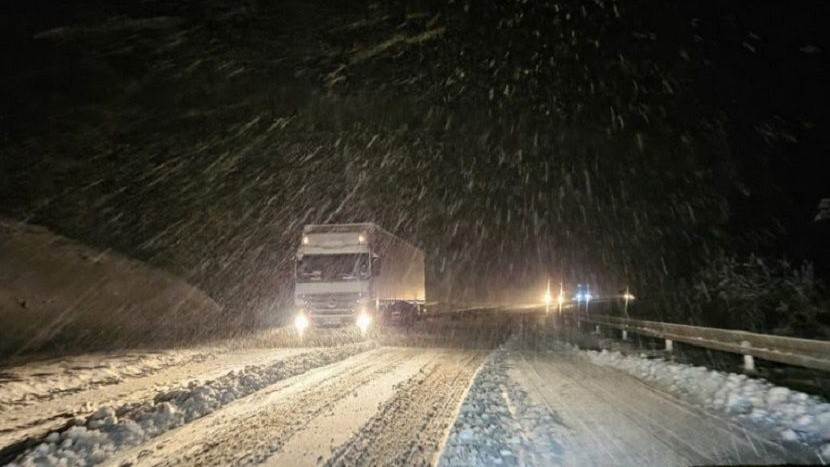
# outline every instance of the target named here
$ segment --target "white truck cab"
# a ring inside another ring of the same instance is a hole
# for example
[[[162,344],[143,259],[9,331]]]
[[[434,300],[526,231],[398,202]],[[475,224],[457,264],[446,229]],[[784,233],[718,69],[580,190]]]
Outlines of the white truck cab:
[[[355,325],[364,331],[376,320],[404,314],[414,319],[421,311],[424,300],[424,255],[420,250],[371,223],[305,225],[296,257],[294,303],[296,308],[295,325],[300,332],[310,325]]]

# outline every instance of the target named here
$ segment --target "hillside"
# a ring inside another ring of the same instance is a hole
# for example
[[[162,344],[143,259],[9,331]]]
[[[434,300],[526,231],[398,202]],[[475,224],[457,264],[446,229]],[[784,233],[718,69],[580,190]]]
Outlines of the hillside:
[[[11,355],[50,348],[59,349],[70,346],[73,350],[118,344],[124,346],[166,341],[179,341],[203,337],[217,330],[223,321],[220,307],[203,292],[171,274],[108,250],[100,251],[56,234],[44,228],[0,218],[0,323],[0,355]]]

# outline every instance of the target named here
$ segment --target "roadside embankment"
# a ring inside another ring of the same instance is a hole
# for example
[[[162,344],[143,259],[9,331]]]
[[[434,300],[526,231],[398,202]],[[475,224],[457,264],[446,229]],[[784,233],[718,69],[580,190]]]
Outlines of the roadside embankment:
[[[209,335],[221,327],[223,320],[220,306],[203,292],[180,278],[112,251],[100,251],[56,234],[45,228],[0,218],[0,357],[47,350],[71,349],[75,351],[99,348],[131,346],[153,342],[182,342]]]

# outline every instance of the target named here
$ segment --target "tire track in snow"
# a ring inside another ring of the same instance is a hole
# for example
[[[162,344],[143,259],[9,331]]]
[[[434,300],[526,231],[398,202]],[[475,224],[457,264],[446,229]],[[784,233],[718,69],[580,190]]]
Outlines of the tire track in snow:
[[[338,403],[354,396],[356,390],[377,380],[415,357],[418,350],[381,348],[292,378],[240,401],[197,423],[186,426],[147,445],[140,446],[112,461],[112,466],[128,462],[138,465],[167,466],[174,465],[236,465],[266,463],[273,463],[279,458],[271,459],[296,435],[303,432],[315,420],[331,411]]]
[[[336,449],[332,457],[325,463],[329,466],[362,465],[427,465],[434,463],[450,425],[455,419],[456,409],[461,402],[472,377],[477,371],[487,352],[477,351],[454,351],[444,350],[441,357],[423,367],[419,373],[400,385],[394,397],[382,406],[379,410],[353,438]]]
[[[12,465],[89,465],[102,463],[119,452],[144,443],[179,427],[185,426],[231,403],[293,376],[346,358],[352,355],[363,353],[376,344],[366,343],[333,348],[318,349],[267,365],[251,366],[239,371],[233,371],[217,379],[200,384],[194,382],[182,388],[157,394],[153,401],[116,407],[103,407],[90,417],[67,429],[50,433],[37,445],[20,453],[16,453]]]

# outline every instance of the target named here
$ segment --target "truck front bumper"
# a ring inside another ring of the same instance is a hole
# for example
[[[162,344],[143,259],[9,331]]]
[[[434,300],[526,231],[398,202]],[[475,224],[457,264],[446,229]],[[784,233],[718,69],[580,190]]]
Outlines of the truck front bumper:
[[[310,314],[310,321],[314,326],[323,327],[329,327],[346,326],[355,324],[357,314],[351,313],[349,314],[336,315],[328,314]]]

